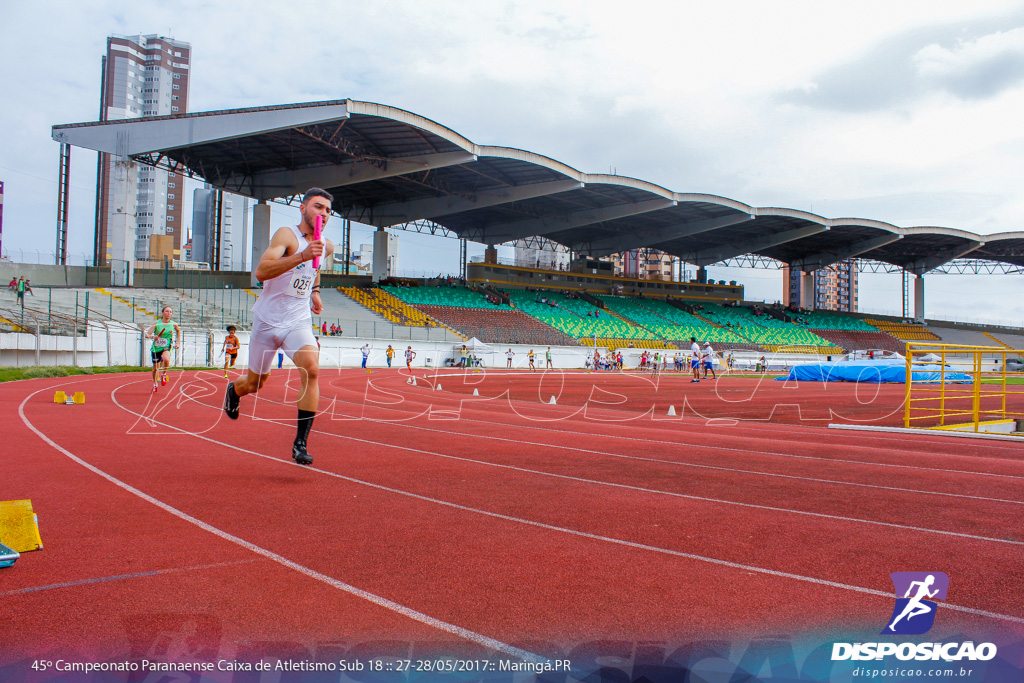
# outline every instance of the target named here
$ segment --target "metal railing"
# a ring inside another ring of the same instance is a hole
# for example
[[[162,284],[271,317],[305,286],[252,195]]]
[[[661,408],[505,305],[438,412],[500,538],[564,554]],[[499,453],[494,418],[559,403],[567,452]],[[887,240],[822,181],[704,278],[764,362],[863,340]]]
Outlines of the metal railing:
[[[971,431],[997,431],[992,426],[1001,423],[1005,428],[998,431],[1016,432],[1016,424],[1009,424],[1024,416],[1024,405],[1017,401],[1008,406],[1008,397],[1024,396],[1024,385],[1018,390],[1013,380],[1014,372],[1008,375],[1007,360],[1020,360],[1024,351],[1000,347],[976,346],[911,342],[906,345],[906,384],[903,426]]]

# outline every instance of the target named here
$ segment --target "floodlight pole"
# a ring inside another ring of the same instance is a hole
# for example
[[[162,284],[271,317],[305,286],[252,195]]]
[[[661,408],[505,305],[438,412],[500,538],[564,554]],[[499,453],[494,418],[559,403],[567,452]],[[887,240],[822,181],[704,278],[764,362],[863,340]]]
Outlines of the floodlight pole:
[[[56,265],[67,265],[68,216],[70,157],[71,146],[66,143],[60,143],[59,179],[58,186],[57,227],[55,258]]]
[[[909,317],[908,313],[909,309],[909,280],[910,274],[905,268],[902,272],[902,317],[905,319]]]
[[[347,218],[342,218],[342,248],[344,256],[345,272],[346,277],[350,274],[351,242],[351,221]]]
[[[464,280],[468,280],[467,246],[467,240],[464,238],[460,238],[460,277]]]

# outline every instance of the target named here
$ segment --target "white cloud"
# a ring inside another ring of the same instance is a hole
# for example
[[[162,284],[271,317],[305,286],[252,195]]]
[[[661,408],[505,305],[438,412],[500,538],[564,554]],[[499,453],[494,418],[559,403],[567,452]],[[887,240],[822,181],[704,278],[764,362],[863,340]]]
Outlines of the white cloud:
[[[975,39],[959,40],[950,48],[935,43],[927,45],[916,53],[913,58],[914,65],[920,75],[927,79],[933,79],[941,84],[953,84],[958,90],[966,88],[980,92],[993,88],[1015,84],[1019,85],[1024,77],[1024,26],[1010,30],[994,32]]]
[[[478,142],[524,148],[592,173],[612,169],[680,191],[709,192],[757,205],[789,206],[830,216],[851,215],[909,225],[944,225],[987,233],[1024,228],[1024,205],[1018,197],[1024,181],[1024,142],[1017,119],[1024,100],[1015,69],[1024,48],[1018,2],[1007,0],[964,2],[912,1],[733,3],[581,0],[468,3],[459,0],[375,2],[208,3],[191,0],[171,4],[105,2],[33,2],[7,6],[0,30],[0,92],[5,96],[0,121],[6,136],[0,148],[0,177],[6,181],[4,247],[52,249],[55,214],[57,147],[50,139],[50,125],[96,118],[101,57],[110,33],[167,33],[194,46],[189,109],[196,111],[349,97],[394,105],[433,119]],[[79,253],[91,251],[95,156],[75,149],[72,173],[72,248]],[[25,26],[47,26],[49,49],[39,49],[38,34]]]

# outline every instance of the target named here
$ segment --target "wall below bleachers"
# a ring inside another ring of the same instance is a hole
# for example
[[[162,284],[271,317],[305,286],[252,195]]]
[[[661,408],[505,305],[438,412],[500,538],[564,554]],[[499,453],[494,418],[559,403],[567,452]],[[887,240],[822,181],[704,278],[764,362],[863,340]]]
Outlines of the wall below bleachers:
[[[85,287],[87,280],[87,270],[96,270],[82,266],[63,266],[15,263],[8,261],[0,261],[0,279],[5,287],[12,277],[16,278],[25,277],[29,279],[33,287],[57,286],[64,286]],[[108,268],[104,285],[109,285],[110,280]]]

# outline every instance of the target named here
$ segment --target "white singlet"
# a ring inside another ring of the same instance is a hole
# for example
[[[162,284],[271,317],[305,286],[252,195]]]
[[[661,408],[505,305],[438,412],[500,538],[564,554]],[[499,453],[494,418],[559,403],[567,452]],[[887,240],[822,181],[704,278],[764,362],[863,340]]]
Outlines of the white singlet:
[[[313,267],[313,261],[309,260],[299,264],[292,269],[276,277],[265,281],[261,294],[252,309],[254,316],[271,328],[291,328],[301,325],[311,325],[310,299],[317,272]],[[303,250],[305,239],[297,226],[289,226],[299,243],[299,251]]]
[[[312,315],[310,307],[310,300],[317,271],[313,269],[311,260],[299,264],[294,268],[274,278],[265,281],[262,293],[253,307],[254,320],[250,337],[248,366],[250,371],[260,375],[267,375],[272,367],[274,358],[280,348],[292,360],[300,349],[307,347],[319,348],[312,330]],[[304,239],[298,228],[292,225],[291,229],[302,247]]]

